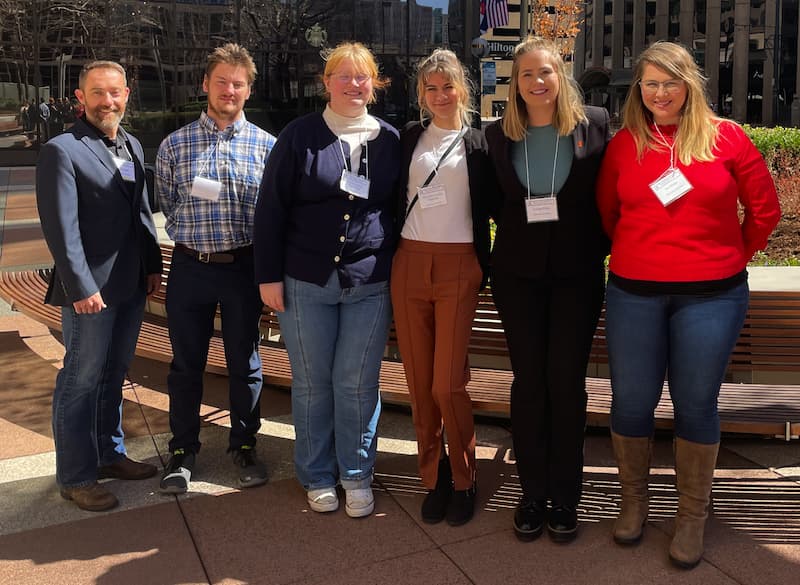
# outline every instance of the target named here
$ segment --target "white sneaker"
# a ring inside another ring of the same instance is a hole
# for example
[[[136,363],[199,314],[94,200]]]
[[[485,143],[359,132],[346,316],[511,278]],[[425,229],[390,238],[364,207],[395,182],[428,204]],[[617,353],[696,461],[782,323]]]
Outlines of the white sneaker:
[[[322,513],[327,512],[332,512],[338,510],[339,502],[335,486],[325,488],[307,490],[307,501],[309,506],[313,511]]]
[[[364,488],[362,489],[354,489],[346,490],[346,513],[351,517],[355,518],[367,516],[373,512],[374,508],[374,496],[371,488]]]

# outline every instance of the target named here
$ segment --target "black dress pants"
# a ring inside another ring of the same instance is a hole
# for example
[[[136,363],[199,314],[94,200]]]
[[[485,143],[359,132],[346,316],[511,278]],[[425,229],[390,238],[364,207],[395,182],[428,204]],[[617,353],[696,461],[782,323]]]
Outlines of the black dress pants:
[[[546,277],[532,279],[497,270],[492,276],[492,293],[505,330],[514,377],[511,392],[511,416],[513,445],[523,494],[531,500],[549,500],[555,505],[577,506],[581,493],[587,394],[585,388],[586,370],[593,337],[604,298],[604,275],[602,265],[596,272],[566,279]]]

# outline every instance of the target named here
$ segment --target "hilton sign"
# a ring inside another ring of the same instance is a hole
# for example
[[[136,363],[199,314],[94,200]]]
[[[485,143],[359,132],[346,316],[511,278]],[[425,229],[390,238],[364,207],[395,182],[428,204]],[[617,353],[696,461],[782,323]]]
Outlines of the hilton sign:
[[[490,40],[488,43],[488,56],[493,57],[509,57],[513,56],[514,49],[518,43],[515,40],[514,42]]]

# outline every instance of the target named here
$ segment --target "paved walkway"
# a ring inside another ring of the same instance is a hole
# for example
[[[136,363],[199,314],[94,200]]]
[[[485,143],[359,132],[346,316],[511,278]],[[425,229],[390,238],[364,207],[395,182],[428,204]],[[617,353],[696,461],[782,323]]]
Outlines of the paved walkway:
[[[618,509],[619,487],[607,432],[590,430],[587,437],[584,495],[580,511],[580,537],[571,545],[555,545],[546,536],[531,544],[517,541],[511,529],[512,509],[520,493],[506,421],[482,421],[478,428],[479,484],[478,511],[473,521],[461,528],[421,523],[418,512],[424,491],[417,476],[412,422],[407,410],[387,409],[382,417],[375,483],[377,502],[374,516],[352,520],[342,510],[326,516],[309,511],[292,469],[293,431],[288,393],[266,388],[262,401],[264,418],[258,445],[272,475],[267,486],[240,491],[234,488],[234,470],[225,453],[228,424],[226,378],[206,375],[201,453],[191,494],[177,498],[157,493],[157,478],[140,482],[108,481],[123,505],[108,513],[85,513],[59,497],[54,480],[54,459],[50,420],[51,392],[63,350],[56,336],[42,326],[3,307],[0,328],[0,584],[102,584],[125,585],[207,583],[293,584],[522,584],[537,583],[598,584],[689,583],[712,585],[797,583],[800,560],[800,443],[725,438],[714,485],[714,513],[709,523],[705,561],[690,573],[670,567],[667,552],[676,502],[669,436],[658,437],[652,480],[653,510],[643,543],[635,548],[614,545],[609,532]],[[124,417],[128,448],[133,456],[159,465],[164,461],[168,436],[166,365],[136,358],[125,390]]]
[[[57,335],[0,303],[0,585],[56,584],[160,585],[197,584],[486,584],[760,584],[797,583],[800,566],[800,442],[725,438],[719,456],[704,561],[691,573],[670,567],[667,552],[676,503],[670,436],[657,437],[651,486],[652,510],[644,541],[636,548],[615,546],[609,534],[618,509],[619,486],[607,431],[589,429],[579,539],[570,545],[555,545],[546,536],[531,544],[517,541],[511,529],[512,510],[520,493],[506,420],[483,420],[478,426],[479,487],[478,510],[473,521],[461,528],[423,524],[418,516],[424,490],[417,475],[412,421],[407,410],[387,408],[382,416],[375,482],[376,514],[354,521],[341,510],[325,516],[309,511],[292,469],[293,430],[288,393],[267,387],[262,398],[263,422],[258,446],[271,471],[268,485],[241,491],[234,488],[234,469],[225,453],[228,420],[226,378],[207,374],[203,407],[202,449],[191,494],[179,497],[159,495],[156,478],[140,482],[108,481],[122,502],[119,509],[105,513],[84,512],[59,497],[54,478],[54,458],[50,416],[52,388],[64,352]],[[169,436],[165,364],[136,358],[124,394],[124,424],[131,456],[162,465]],[[0,270],[50,264],[35,214],[32,169],[0,169]]]

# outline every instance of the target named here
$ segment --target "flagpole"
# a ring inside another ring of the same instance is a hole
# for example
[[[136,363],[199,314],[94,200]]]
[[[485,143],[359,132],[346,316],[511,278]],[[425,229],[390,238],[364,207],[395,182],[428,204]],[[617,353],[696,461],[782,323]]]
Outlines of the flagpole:
[[[528,21],[529,23],[529,17],[528,0],[520,0],[520,24],[519,28],[520,32],[520,41],[522,42],[527,38],[529,30]]]

